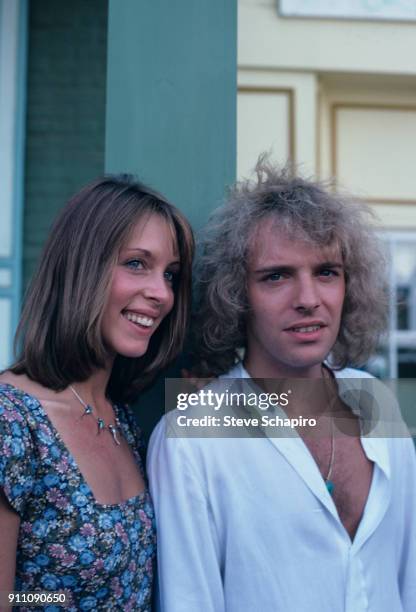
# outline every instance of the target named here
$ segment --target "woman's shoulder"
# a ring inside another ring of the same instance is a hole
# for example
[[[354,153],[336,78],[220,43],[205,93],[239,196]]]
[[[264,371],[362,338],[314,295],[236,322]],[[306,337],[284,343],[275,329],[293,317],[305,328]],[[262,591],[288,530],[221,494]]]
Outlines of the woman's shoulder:
[[[0,375],[0,417],[3,411],[13,412],[20,414],[27,411],[25,410],[29,397],[25,387],[24,381],[19,379],[20,377],[10,372],[5,372]]]
[[[5,453],[5,447],[25,448],[26,451],[35,446],[34,440],[38,431],[44,426],[45,416],[41,408],[39,399],[31,393],[33,387],[28,384],[24,377],[17,376],[12,373],[7,372],[0,375],[0,449]]]
[[[40,424],[40,414],[37,410],[39,404],[36,398],[30,395],[25,387],[24,380],[11,373],[3,373],[0,377],[0,486],[12,507],[20,514],[23,512],[28,494],[32,489],[39,459],[37,455],[35,438]]]
[[[26,375],[17,375],[9,371],[0,373],[0,417],[5,414],[12,415],[18,421],[27,420],[31,421],[35,417],[36,411],[34,410],[39,404],[38,396],[42,386],[32,381]]]
[[[0,388],[7,387],[15,391],[15,395],[25,395],[25,394],[34,396],[55,393],[38,382],[30,379],[26,374],[16,374],[10,370],[5,370],[0,373]]]
[[[39,417],[43,416],[43,411],[40,406],[51,401],[55,402],[59,401],[62,392],[55,391],[31,379],[26,374],[15,374],[9,370],[0,373],[0,405],[4,402],[14,404],[15,409],[28,409],[31,411],[39,412]]]

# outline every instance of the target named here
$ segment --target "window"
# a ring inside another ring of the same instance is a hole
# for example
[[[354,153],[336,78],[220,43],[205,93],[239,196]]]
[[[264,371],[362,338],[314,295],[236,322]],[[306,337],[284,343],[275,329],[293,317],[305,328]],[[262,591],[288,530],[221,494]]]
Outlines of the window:
[[[416,378],[416,232],[394,232],[385,234],[381,237],[386,247],[389,263],[390,306],[389,321],[389,333],[379,350],[378,355],[369,362],[368,369],[375,375],[382,378]]]

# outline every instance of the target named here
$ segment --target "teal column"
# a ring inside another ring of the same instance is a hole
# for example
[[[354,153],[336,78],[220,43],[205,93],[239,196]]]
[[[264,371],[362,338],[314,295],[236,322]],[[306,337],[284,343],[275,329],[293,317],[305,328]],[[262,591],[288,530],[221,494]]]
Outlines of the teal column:
[[[236,60],[237,0],[182,0],[175,2],[159,0],[109,0],[106,135],[105,167],[107,172],[131,172],[165,194],[186,214],[196,228],[206,220],[209,212],[221,202],[225,187],[235,181],[236,153]]]
[[[180,0],[176,2],[165,0],[109,0],[105,168],[107,172],[132,172],[145,182],[162,192],[185,213],[196,229],[203,224],[211,210],[221,203],[226,187],[234,182],[236,170],[236,72],[237,0]],[[180,367],[179,362],[160,376],[150,391],[141,395],[137,407],[138,421],[146,438],[164,411],[164,376],[180,377]]]

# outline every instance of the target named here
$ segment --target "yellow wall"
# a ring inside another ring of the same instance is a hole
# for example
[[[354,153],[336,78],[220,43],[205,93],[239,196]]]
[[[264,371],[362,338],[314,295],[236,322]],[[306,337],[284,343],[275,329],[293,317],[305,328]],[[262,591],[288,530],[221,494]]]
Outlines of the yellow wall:
[[[416,75],[416,22],[399,22],[295,18],[279,17],[276,0],[239,0],[239,63],[243,66],[259,66],[276,67],[287,70],[299,70],[334,71],[388,74]]]
[[[340,186],[372,204],[386,230],[416,229],[416,184],[414,180],[416,129],[416,23],[279,18],[276,0],[239,0],[239,57],[238,146],[237,167],[239,176],[247,176],[260,152],[271,151],[273,158],[281,163],[292,158],[304,174],[316,174],[323,178],[334,177]]]

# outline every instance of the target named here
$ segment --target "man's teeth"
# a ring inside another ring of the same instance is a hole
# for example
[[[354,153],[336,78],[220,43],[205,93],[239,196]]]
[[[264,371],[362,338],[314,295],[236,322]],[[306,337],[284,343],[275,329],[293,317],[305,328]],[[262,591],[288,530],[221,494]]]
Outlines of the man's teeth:
[[[133,313],[128,312],[123,315],[128,319],[128,320],[134,323],[137,323],[146,327],[151,327],[154,323],[154,319],[142,315],[138,315]]]
[[[319,325],[312,325],[314,326],[297,327],[293,327],[292,329],[293,331],[302,333],[313,332],[318,330],[322,327]]]

